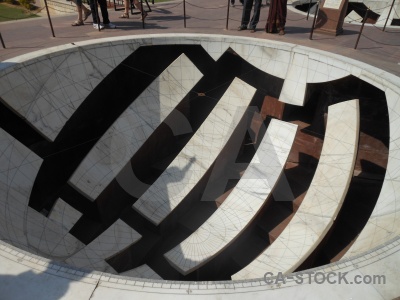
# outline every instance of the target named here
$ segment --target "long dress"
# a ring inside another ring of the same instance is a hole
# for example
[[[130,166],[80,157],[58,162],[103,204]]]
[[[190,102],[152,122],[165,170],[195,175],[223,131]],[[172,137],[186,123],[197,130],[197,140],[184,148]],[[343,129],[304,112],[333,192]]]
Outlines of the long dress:
[[[266,32],[271,33],[275,33],[282,32],[282,34],[285,27],[287,12],[287,0],[272,0],[270,1],[269,12],[267,22],[265,28]]]

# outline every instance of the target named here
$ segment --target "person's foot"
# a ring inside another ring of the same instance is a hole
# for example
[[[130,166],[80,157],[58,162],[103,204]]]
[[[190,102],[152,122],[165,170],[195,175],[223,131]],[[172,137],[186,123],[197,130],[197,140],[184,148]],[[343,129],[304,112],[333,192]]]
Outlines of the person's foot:
[[[235,2],[234,1],[230,1],[230,4],[233,8],[235,6]]]
[[[256,30],[256,28],[251,28],[250,31],[250,33],[254,33]]]
[[[86,19],[93,13],[89,10],[84,13],[83,21],[84,21],[88,20]]]
[[[124,13],[118,18],[129,19],[129,13]]]
[[[283,29],[281,29],[278,34],[281,35],[285,35],[285,33]]]
[[[237,30],[240,31],[248,29],[247,28],[247,26],[246,25],[243,25],[239,26]]]
[[[107,23],[109,24],[104,24],[104,28],[111,29],[115,29],[116,27],[116,25],[111,23]]]
[[[98,24],[94,23],[93,26],[93,28],[98,30],[100,27],[100,29],[104,29],[104,25],[100,24]]]
[[[80,26],[84,25],[84,24],[82,20],[77,20],[75,21],[70,25],[75,26]]]

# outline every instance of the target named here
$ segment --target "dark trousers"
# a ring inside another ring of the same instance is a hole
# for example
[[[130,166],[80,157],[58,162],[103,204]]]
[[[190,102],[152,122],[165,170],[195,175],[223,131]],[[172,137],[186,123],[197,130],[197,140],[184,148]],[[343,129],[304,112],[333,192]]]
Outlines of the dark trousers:
[[[252,29],[255,29],[259,21],[260,15],[261,4],[261,0],[244,0],[244,5],[243,9],[241,25],[243,26],[247,26]],[[254,3],[254,10],[253,15],[250,21],[250,17],[251,11],[253,7],[253,1]]]
[[[99,4],[102,16],[103,22],[103,24],[109,24],[110,22],[107,8],[107,4],[106,0],[97,0],[98,5]],[[99,23],[99,19],[97,13],[98,9],[97,11],[95,5],[95,0],[88,0],[92,13],[93,23],[97,24]]]

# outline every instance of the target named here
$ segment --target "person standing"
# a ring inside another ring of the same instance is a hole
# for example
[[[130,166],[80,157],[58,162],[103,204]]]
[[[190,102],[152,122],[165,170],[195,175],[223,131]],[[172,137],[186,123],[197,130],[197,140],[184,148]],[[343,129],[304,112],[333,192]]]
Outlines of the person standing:
[[[242,14],[241,24],[238,28],[239,31],[244,30],[246,30],[249,25],[250,31],[252,33],[256,31],[256,27],[258,23],[260,15],[261,4],[261,0],[244,0],[244,6]],[[250,17],[251,11],[253,7],[253,2],[254,4],[254,8],[253,15],[250,21]]]
[[[89,3],[91,8],[93,21],[93,27],[96,29],[101,29],[105,28],[114,29],[116,28],[116,25],[115,25],[110,22],[108,13],[107,4],[106,0],[96,0],[98,1],[92,0],[88,0]],[[95,1],[99,4],[103,20],[103,24],[100,24],[100,19],[99,19],[97,7],[96,8]]]
[[[143,10],[142,4],[137,0],[133,0],[135,7],[138,8],[141,13],[141,19],[143,20],[146,18],[147,14],[147,12]],[[119,17],[122,18],[129,18],[129,8],[130,0],[124,0],[124,9],[125,7],[124,13]]]
[[[284,35],[285,33],[285,28],[287,13],[287,0],[271,0],[270,3],[268,17],[265,29],[267,33],[279,33],[279,35]]]
[[[75,3],[78,13],[78,19],[71,24],[73,26],[80,26],[84,25],[84,21],[91,15],[91,10],[89,10],[84,4],[83,6],[82,0],[71,0]]]

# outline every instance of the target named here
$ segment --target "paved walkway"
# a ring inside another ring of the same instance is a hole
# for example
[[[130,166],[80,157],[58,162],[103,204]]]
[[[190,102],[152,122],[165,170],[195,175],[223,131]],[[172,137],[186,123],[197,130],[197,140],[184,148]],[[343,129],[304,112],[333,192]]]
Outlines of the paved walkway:
[[[129,19],[118,19],[122,12],[109,9],[110,19],[117,27],[116,29],[106,29],[99,32],[92,27],[90,16],[85,26],[72,27],[71,23],[76,19],[76,13],[60,16],[53,16],[52,20],[55,36],[53,38],[46,14],[42,17],[38,18],[0,23],[0,30],[7,49],[0,48],[0,61],[44,48],[92,39],[130,35],[170,33],[192,33],[215,34],[247,36],[262,39],[269,39],[298,44],[332,52],[368,63],[400,76],[400,26],[389,26],[384,33],[381,27],[369,25],[364,28],[357,50],[354,49],[358,35],[360,25],[344,24],[344,34],[336,37],[314,33],[313,40],[309,39],[313,16],[306,20],[306,15],[289,8],[286,29],[287,34],[283,36],[267,34],[264,29],[268,13],[268,6],[262,6],[260,21],[256,32],[251,34],[248,30],[240,32],[236,30],[240,23],[242,8],[238,0],[236,7],[229,7],[229,13],[228,29],[226,29],[227,21],[227,0],[188,0],[186,4],[186,29],[183,11],[183,1],[174,1],[150,5],[153,11],[147,16],[144,30],[138,15],[134,15]]]

